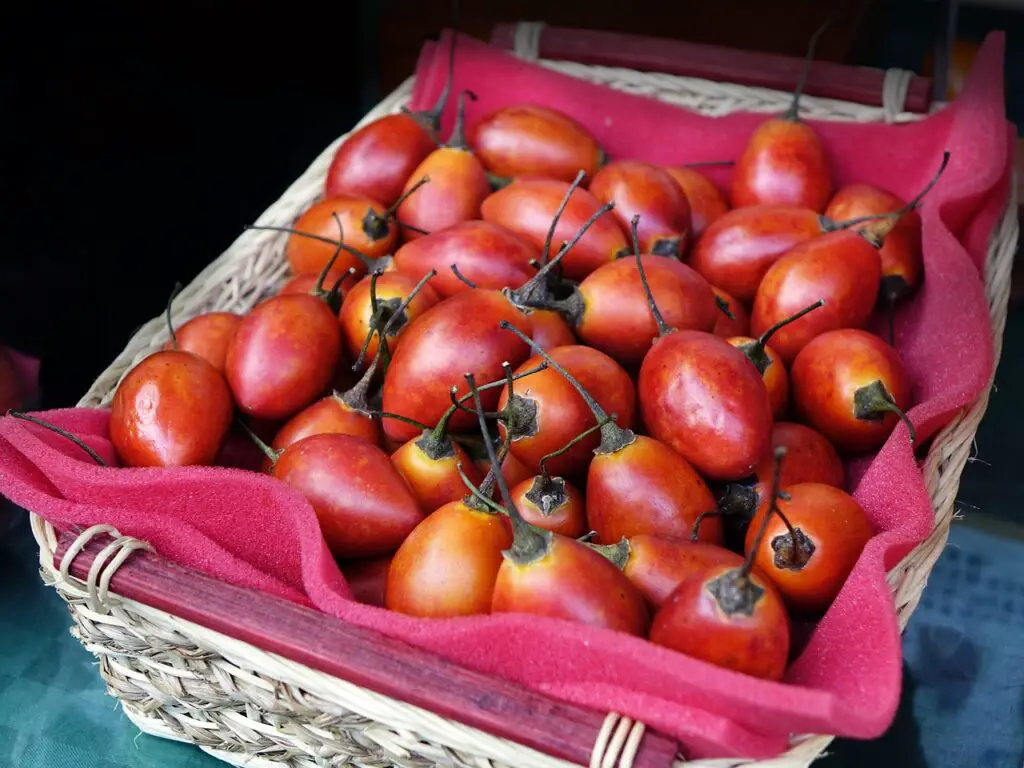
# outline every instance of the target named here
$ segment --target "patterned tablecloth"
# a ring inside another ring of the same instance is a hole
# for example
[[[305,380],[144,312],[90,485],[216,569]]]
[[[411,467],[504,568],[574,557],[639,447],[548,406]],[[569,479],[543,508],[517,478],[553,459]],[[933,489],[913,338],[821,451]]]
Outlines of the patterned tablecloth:
[[[1024,543],[955,525],[949,547],[937,565],[905,637],[905,696],[894,726],[883,739],[869,743],[837,742],[822,768],[842,768],[862,765],[941,768],[1020,768],[1024,754],[1024,570]],[[68,632],[70,621],[62,600],[39,582],[35,547],[23,512],[0,506],[0,765],[16,768],[209,768],[225,765],[194,747],[140,734],[112,698],[106,696],[93,659]]]

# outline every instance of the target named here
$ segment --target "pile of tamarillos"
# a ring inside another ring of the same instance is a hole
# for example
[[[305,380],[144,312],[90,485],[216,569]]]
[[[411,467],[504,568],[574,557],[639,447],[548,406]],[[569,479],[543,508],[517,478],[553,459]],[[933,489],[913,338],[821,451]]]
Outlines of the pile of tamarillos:
[[[715,664],[768,679],[780,679],[791,656],[791,620],[819,617],[833,601],[875,529],[845,489],[842,458],[877,450],[896,427],[911,404],[908,377],[891,341],[865,330],[876,308],[890,308],[916,288],[923,273],[918,203],[862,183],[836,189],[817,131],[798,117],[799,87],[787,115],[762,122],[735,163],[728,195],[694,166],[666,167],[606,156],[586,127],[554,109],[526,104],[503,108],[465,129],[463,91],[454,130],[444,143],[437,134],[450,85],[430,112],[391,114],[359,128],[339,146],[321,197],[284,230],[291,280],[244,315],[210,311],[172,330],[169,345],[138,363],[119,384],[110,411],[110,436],[123,465],[162,467],[218,463],[228,431],[243,428],[267,454],[263,470],[307,497],[357,599],[421,618],[509,612],[543,615],[629,633]]]

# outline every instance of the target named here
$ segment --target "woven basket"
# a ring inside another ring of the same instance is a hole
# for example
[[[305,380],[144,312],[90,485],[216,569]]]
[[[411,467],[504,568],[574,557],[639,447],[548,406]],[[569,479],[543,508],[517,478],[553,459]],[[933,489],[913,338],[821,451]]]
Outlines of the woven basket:
[[[75,623],[72,633],[99,659],[100,674],[131,720],[145,733],[193,743],[228,763],[264,768],[350,765],[565,766],[571,764],[363,688],[108,591],[111,575],[141,543],[99,525],[82,534],[57,566],[58,535],[50,524],[33,514],[32,527],[40,547],[41,576],[66,600]],[[888,575],[902,629],[917,605],[929,573],[947,539],[960,478],[988,400],[988,389],[936,436],[924,464],[924,477],[936,512],[932,534]],[[275,291],[288,270],[283,254],[285,234],[247,230],[182,292],[175,303],[175,324],[212,309],[244,312]],[[543,66],[620,90],[650,96],[708,114],[736,111],[781,112],[789,104],[790,94],[703,80],[567,62],[539,61]],[[1016,203],[1011,199],[988,250],[985,279],[997,360],[1006,318],[1012,263],[1018,236]],[[887,73],[883,108],[808,97],[802,103],[805,116],[821,119],[900,122],[919,118],[902,110],[908,73]],[[90,408],[108,403],[122,375],[168,340],[162,317],[143,326],[79,403]],[[343,136],[322,152],[304,174],[257,220],[260,225],[288,225],[320,195],[328,165]],[[631,766],[645,726],[611,712],[605,720],[593,748],[591,766]],[[779,768],[807,766],[825,751],[832,736],[795,736],[788,753],[761,763],[734,759],[687,762],[688,766],[718,767],[749,765]],[[69,564],[91,538],[106,532],[115,535],[83,580],[70,575]],[[411,78],[373,109],[359,125],[397,111],[411,96]],[[539,25],[521,24],[516,35],[516,54],[536,59]]]

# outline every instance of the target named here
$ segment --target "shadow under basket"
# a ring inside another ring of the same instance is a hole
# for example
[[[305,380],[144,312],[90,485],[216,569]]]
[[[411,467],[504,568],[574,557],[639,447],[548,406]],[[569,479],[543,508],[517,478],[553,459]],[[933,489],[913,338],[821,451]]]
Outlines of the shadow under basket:
[[[560,703],[510,683],[477,674],[402,643],[277,598],[226,585],[177,566],[147,550],[148,546],[105,525],[63,535],[35,514],[31,524],[40,548],[41,575],[67,602],[75,624],[73,633],[99,660],[100,673],[130,719],[144,732],[195,744],[225,762],[257,768],[352,765],[557,766],[666,766],[683,763],[676,742],[616,713],[599,713]],[[888,574],[901,629],[917,605],[928,574],[947,540],[960,478],[988,400],[988,389],[934,438],[922,468],[936,517],[932,534]],[[244,312],[277,288],[286,271],[283,234],[248,230],[179,295],[176,314],[179,321],[211,309]],[[760,88],[561,61],[540,61],[545,66],[578,77],[715,114],[736,110],[781,112],[790,95]],[[1018,230],[1016,204],[1012,197],[987,251],[985,282],[997,359],[1004,330]],[[166,340],[164,321],[158,317],[140,329],[117,360],[101,376],[79,405],[92,407],[108,402],[122,375]],[[808,116],[827,119],[901,122],[921,117],[903,110],[906,88],[887,88],[882,108],[808,97],[804,105]],[[288,225],[320,194],[329,163],[343,135],[257,221],[262,225]],[[794,736],[787,753],[766,762],[732,759],[686,762],[687,766],[807,766],[825,751],[832,736]],[[411,97],[411,78],[370,112],[360,125],[399,110]],[[530,34],[516,36],[517,53],[529,55]]]

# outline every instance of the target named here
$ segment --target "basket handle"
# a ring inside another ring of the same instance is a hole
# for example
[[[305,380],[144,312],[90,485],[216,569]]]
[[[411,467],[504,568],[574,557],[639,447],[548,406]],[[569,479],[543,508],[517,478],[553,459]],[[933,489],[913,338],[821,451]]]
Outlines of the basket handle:
[[[538,21],[498,24],[492,31],[491,44],[530,60],[540,58],[663,73],[786,91],[793,89],[803,62],[793,57],[625,33],[547,26]],[[882,70],[818,60],[812,69],[805,90],[810,95],[884,107],[889,115],[905,111],[924,114],[929,111],[931,96],[930,79],[899,69]]]

